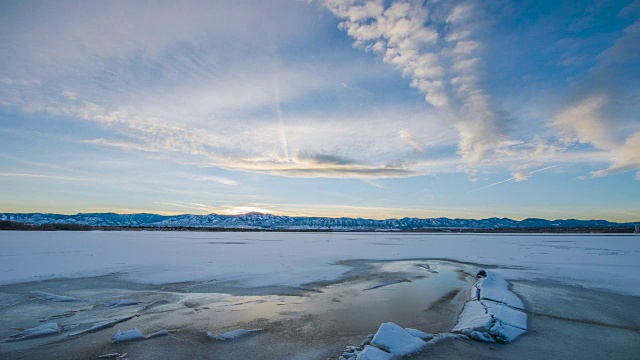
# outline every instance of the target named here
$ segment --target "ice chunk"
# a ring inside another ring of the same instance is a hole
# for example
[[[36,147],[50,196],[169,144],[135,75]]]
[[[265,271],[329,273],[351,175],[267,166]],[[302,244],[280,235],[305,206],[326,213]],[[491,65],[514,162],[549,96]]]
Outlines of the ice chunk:
[[[456,324],[452,330],[452,332],[464,333],[463,330],[468,329],[472,331],[476,331],[488,332],[492,326],[493,320],[492,316],[487,311],[480,301],[474,300],[466,302],[461,314],[459,316]],[[466,332],[465,335],[469,336]]]
[[[391,322],[381,324],[377,332],[371,342],[372,345],[382,349],[388,350],[391,354],[399,356],[407,355],[417,351],[426,345],[426,343],[418,337],[414,336],[396,324]]]
[[[122,300],[118,300],[110,302],[106,304],[105,303],[105,307],[113,308],[126,306],[137,305],[138,303],[137,301],[129,299],[126,299]]]
[[[387,360],[391,359],[395,356],[376,347],[370,345],[366,345],[363,351],[358,354],[356,358],[358,360]]]
[[[42,325],[22,331],[18,333],[12,335],[9,337],[15,341],[24,340],[36,338],[53,335],[60,334],[62,330],[57,323],[47,323]]]
[[[472,288],[471,300],[466,303],[452,332],[466,335],[472,339],[488,342],[498,341],[503,342],[510,342],[527,331],[527,318],[522,301],[512,292],[508,289],[509,283],[494,272],[478,272],[478,279]]]
[[[527,316],[524,312],[499,303],[488,301],[483,300],[481,303],[493,317],[497,319],[504,324],[519,328],[526,329],[527,327]]]
[[[487,272],[487,277],[478,280],[480,292],[480,299],[486,300],[490,300],[503,303],[509,306],[523,310],[524,306],[521,300],[512,292],[508,290],[509,283],[498,275],[492,272]]]
[[[491,329],[489,333],[497,340],[503,342],[510,342],[514,340],[519,336],[527,332],[526,330],[508,325],[501,322],[497,321]]]
[[[146,339],[149,339],[157,337],[166,336],[169,334],[168,330],[164,329],[157,332],[150,334],[146,336]]]
[[[428,341],[434,338],[434,336],[433,335],[416,329],[410,328],[405,328],[404,330],[408,332],[408,333],[425,341]]]
[[[213,339],[222,341],[227,340],[235,340],[241,337],[254,333],[263,331],[263,329],[252,329],[248,330],[244,329],[239,329],[220,334],[216,334],[213,332],[207,332],[207,336]]]
[[[117,331],[115,335],[111,338],[112,343],[117,343],[129,341],[140,340],[145,338],[141,332],[136,328],[133,329],[128,331],[123,332],[120,330]]]
[[[49,300],[57,302],[62,302],[81,301],[81,300],[73,297],[67,296],[58,295],[46,292],[40,291],[33,291],[32,290],[31,295],[39,299],[44,300]]]

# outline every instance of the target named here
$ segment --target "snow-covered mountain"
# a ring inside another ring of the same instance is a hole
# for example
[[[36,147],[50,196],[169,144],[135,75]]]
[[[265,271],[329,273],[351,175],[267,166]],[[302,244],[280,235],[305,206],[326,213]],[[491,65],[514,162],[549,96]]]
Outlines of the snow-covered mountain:
[[[167,216],[152,214],[83,213],[74,215],[31,213],[1,213],[0,219],[22,223],[38,225],[47,224],[71,224],[113,227],[207,227],[242,229],[299,229],[306,230],[325,229],[346,231],[353,230],[402,230],[440,228],[460,229],[551,228],[583,228],[633,226],[629,223],[616,223],[603,220],[551,220],[531,218],[518,221],[506,218],[467,219],[431,218],[422,219],[418,218],[408,218],[380,220],[357,218],[297,217],[255,213],[249,213],[241,215],[220,215],[216,214],[202,215],[186,215]]]

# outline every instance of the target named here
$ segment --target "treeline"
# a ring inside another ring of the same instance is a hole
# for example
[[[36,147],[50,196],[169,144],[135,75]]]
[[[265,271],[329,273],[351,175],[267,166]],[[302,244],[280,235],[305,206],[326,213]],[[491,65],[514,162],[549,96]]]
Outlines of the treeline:
[[[0,220],[0,230],[33,231],[185,231],[208,232],[400,232],[423,233],[634,233],[634,228],[626,226],[612,227],[570,227],[564,228],[560,227],[546,228],[439,228],[411,229],[387,231],[362,229],[354,230],[310,229],[290,229],[238,228],[210,227],[197,227],[175,226],[162,227],[134,226],[94,226],[79,224],[65,224],[61,223],[45,224],[38,225],[21,223],[12,221]]]
[[[35,225],[3,220],[4,221],[0,221],[0,230],[13,230],[52,231],[85,231],[96,230],[96,227],[91,226],[87,225],[73,224],[49,224]]]

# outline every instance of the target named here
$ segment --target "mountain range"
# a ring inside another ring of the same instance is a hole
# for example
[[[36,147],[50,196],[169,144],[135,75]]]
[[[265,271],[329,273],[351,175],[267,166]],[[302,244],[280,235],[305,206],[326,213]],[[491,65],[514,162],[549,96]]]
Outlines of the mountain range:
[[[336,231],[373,230],[384,231],[430,229],[505,229],[602,228],[633,227],[635,223],[619,223],[602,220],[579,220],[575,219],[553,220],[530,218],[519,221],[507,218],[467,219],[433,218],[409,218],[378,220],[374,219],[283,216],[259,213],[248,213],[240,215],[221,215],[217,214],[201,215],[193,215],[189,214],[168,216],[148,213],[132,214],[100,213],[81,213],[74,215],[34,213],[0,213],[0,221],[10,221],[32,225],[55,224],[70,224],[100,227],[149,227],[168,228],[177,227],[273,230],[332,230]]]

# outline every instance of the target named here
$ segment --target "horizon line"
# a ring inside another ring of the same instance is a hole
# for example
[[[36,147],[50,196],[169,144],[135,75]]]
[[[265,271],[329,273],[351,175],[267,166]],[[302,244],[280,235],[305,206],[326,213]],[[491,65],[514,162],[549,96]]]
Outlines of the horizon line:
[[[378,219],[362,217],[342,216],[337,217],[329,216],[290,215],[267,213],[252,211],[239,214],[222,214],[213,212],[206,214],[202,214],[184,213],[167,215],[151,212],[116,212],[109,211],[105,212],[88,212],[66,213],[40,212],[1,212],[0,214],[7,215],[26,215],[35,214],[72,216],[94,214],[136,215],[155,215],[167,217],[192,216],[207,216],[214,215],[218,216],[237,217],[253,214],[264,215],[268,215],[278,217],[305,218],[319,218],[342,219],[356,219],[380,221],[407,219],[417,219],[421,220],[434,219],[465,220],[475,220],[479,221],[493,219],[506,219],[514,221],[521,222],[529,219],[533,219],[549,221],[566,221],[570,220],[585,221],[604,221],[617,224],[623,224],[640,223],[640,219],[633,221],[624,221],[624,222],[608,220],[603,218],[592,218],[588,219],[574,218],[557,218],[553,219],[538,217],[525,217],[520,220],[505,216],[501,217],[497,216],[493,216],[480,218],[448,217],[444,216],[436,217],[412,217],[406,216],[402,217],[382,218]]]

